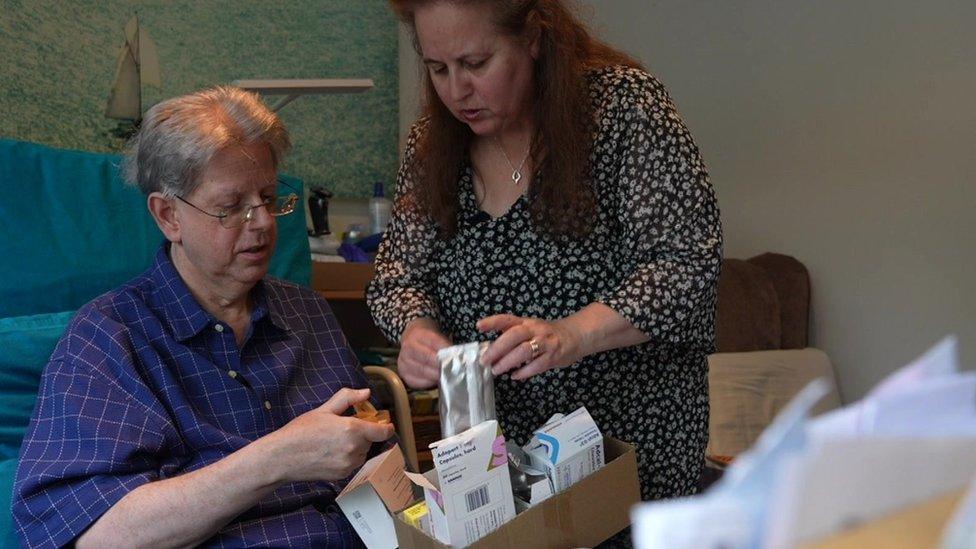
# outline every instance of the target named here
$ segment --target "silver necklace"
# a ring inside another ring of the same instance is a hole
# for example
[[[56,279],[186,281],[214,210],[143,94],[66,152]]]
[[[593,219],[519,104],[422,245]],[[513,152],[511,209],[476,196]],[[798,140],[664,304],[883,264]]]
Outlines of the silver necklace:
[[[497,137],[493,137],[493,141],[502,154],[512,171],[511,178],[515,185],[519,185],[522,177],[522,169],[529,155],[530,148],[528,145],[525,152],[525,154],[517,167],[515,167],[502,146],[501,145]]]

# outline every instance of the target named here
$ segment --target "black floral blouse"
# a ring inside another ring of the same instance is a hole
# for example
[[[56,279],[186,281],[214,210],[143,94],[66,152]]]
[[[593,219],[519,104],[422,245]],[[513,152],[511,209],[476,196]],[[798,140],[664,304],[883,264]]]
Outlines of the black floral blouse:
[[[522,443],[555,412],[568,413],[584,404],[603,432],[636,446],[643,499],[657,499],[695,493],[708,436],[707,354],[714,349],[714,316],[722,240],[717,202],[696,144],[678,115],[664,86],[642,70],[614,67],[591,72],[588,76],[596,131],[590,173],[598,204],[597,222],[588,236],[577,240],[553,239],[534,229],[525,195],[498,219],[479,213],[469,166],[459,179],[458,233],[449,240],[438,239],[432,220],[397,207],[376,259],[377,273],[366,295],[376,323],[391,340],[398,341],[407,322],[423,315],[437,320],[446,336],[456,343],[487,339],[474,326],[479,319],[499,312],[554,320],[569,315],[596,301],[608,305],[649,337],[648,343],[591,355],[567,368],[549,371],[520,383],[505,375],[496,379],[497,412],[506,437]],[[396,185],[399,199],[417,186],[402,168]],[[406,147],[404,166],[412,163],[421,122],[413,130]]]

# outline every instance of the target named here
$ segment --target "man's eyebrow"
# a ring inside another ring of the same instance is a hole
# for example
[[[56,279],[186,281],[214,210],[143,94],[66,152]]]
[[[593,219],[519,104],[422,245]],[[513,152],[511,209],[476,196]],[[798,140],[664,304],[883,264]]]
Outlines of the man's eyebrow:
[[[216,201],[223,201],[232,199],[236,199],[240,197],[240,193],[238,191],[231,189],[227,190],[219,190],[214,194],[212,199]]]

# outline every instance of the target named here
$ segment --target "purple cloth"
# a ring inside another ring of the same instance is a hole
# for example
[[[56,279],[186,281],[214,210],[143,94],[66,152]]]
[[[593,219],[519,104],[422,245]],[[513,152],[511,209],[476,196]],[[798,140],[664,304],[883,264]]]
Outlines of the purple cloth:
[[[367,388],[367,381],[326,302],[310,290],[270,277],[253,289],[254,306],[250,333],[239,349],[232,330],[200,307],[174,268],[164,244],[148,272],[81,307],[56,348],[42,377],[39,397],[21,452],[12,508],[18,532],[28,547],[54,547],[70,543],[127,493],[145,483],[172,477],[209,465],[282,426],[295,417],[322,404],[342,387]],[[303,482],[284,485],[234,520],[203,545],[214,547],[287,546],[361,547],[361,542],[334,502],[343,482]]]
[[[357,245],[349,242],[343,242],[338,249],[337,253],[344,258],[347,262],[358,263],[366,263],[370,261],[369,257],[364,250]]]

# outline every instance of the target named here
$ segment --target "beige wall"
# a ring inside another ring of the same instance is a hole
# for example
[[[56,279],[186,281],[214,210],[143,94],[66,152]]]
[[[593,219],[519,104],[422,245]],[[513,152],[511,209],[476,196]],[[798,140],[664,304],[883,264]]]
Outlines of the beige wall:
[[[704,154],[721,203],[728,257],[746,257],[770,250],[794,255],[810,268],[813,288],[813,344],[825,350],[834,362],[846,401],[859,397],[887,373],[905,363],[947,333],[959,334],[964,363],[976,366],[976,107],[976,2],[967,0],[920,3],[898,0],[799,2],[699,2],[684,0],[588,0],[587,16],[600,36],[639,57],[668,86]],[[401,48],[401,133],[406,130],[416,109],[415,66],[410,48]]]

